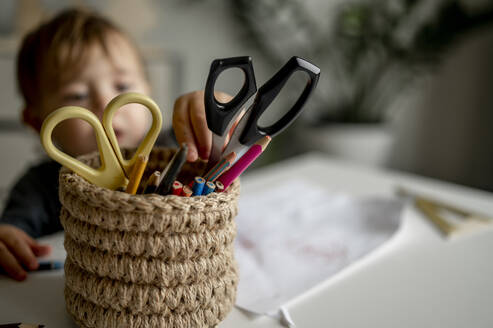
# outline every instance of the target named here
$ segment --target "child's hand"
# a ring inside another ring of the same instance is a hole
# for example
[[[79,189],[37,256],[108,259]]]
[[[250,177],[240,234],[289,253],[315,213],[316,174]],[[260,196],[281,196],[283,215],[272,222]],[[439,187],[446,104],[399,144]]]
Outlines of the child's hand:
[[[34,270],[38,268],[39,264],[36,257],[48,254],[51,250],[51,246],[39,244],[23,231],[16,227],[6,224],[0,224],[0,269],[2,267],[7,274],[16,280],[21,281],[27,277],[27,274],[21,265],[30,270]]]
[[[208,129],[205,111],[204,100],[204,91],[196,91],[180,96],[175,103],[173,113],[173,128],[179,145],[184,142],[187,144],[188,148],[187,160],[191,162],[196,161],[199,157],[206,160],[209,156],[212,145],[212,132]],[[217,92],[215,94],[217,100],[226,104],[233,98],[225,93]]]

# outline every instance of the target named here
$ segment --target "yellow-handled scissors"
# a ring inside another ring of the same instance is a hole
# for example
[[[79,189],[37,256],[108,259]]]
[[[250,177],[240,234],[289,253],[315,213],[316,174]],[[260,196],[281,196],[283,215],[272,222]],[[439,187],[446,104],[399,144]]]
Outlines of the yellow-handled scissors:
[[[148,97],[137,93],[125,93],[114,98],[107,106],[103,112],[102,124],[96,115],[87,109],[76,106],[67,106],[59,108],[46,117],[43,123],[40,134],[43,147],[51,158],[77,173],[93,184],[110,189],[115,189],[127,186],[132,166],[139,154],[149,155],[160,132],[162,124],[162,117],[160,109],[155,102]],[[52,144],[52,133],[54,129],[60,122],[72,118],[80,118],[91,124],[95,132],[102,165],[96,170],[61,151]],[[132,158],[128,160],[124,159],[121,153],[115,133],[112,126],[112,120],[116,111],[121,107],[130,103],[137,103],[145,106],[151,112],[153,120],[151,127]]]

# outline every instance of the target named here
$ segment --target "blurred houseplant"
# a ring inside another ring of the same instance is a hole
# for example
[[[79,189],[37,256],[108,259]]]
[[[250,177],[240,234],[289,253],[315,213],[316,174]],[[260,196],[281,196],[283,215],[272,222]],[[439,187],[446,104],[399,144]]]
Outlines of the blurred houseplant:
[[[278,67],[290,54],[299,54],[320,66],[322,70],[321,80],[310,108],[305,111],[304,122],[310,126],[310,130],[342,123],[362,126],[385,125],[395,101],[413,89],[421,77],[432,69],[452,45],[469,32],[493,21],[493,5],[489,2],[471,2],[451,0],[428,1],[410,0],[340,1],[337,5],[324,8],[326,21],[316,20],[321,14],[300,0],[234,0],[231,7],[250,39],[265,55],[274,67]],[[321,141],[330,137],[316,137]]]

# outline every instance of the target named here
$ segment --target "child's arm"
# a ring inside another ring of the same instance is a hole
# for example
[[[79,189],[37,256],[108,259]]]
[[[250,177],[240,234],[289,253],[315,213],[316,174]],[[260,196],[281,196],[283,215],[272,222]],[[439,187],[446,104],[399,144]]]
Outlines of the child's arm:
[[[204,91],[196,91],[180,96],[175,103],[173,113],[173,128],[179,145],[184,142],[188,145],[188,150],[187,160],[193,162],[199,158],[208,159],[212,144],[212,134],[207,125],[204,103]],[[232,97],[224,93],[216,92],[216,97],[218,101],[226,103],[230,101]]]
[[[26,272],[21,265],[30,270],[35,269],[37,265],[36,256],[44,255],[50,251],[50,247],[36,243],[32,238],[56,232],[62,229],[59,219],[60,204],[58,198],[58,173],[60,166],[54,162],[46,162],[30,169],[15,185],[11,191],[7,203],[0,219],[0,268],[14,278],[22,281],[26,276]]]

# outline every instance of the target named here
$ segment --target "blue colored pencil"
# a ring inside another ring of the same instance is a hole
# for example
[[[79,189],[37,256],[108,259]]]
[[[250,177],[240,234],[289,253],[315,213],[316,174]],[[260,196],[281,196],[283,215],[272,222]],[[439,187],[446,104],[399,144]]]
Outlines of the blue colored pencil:
[[[36,271],[57,270],[62,269],[64,265],[64,262],[60,261],[40,261],[39,264],[38,269],[37,267]]]
[[[203,190],[205,183],[205,179],[201,177],[198,176],[194,178],[194,182],[192,188],[193,192],[192,196],[198,196],[202,195]]]
[[[202,195],[207,195],[214,191],[215,187],[215,186],[214,182],[208,181],[207,181],[204,186]]]

